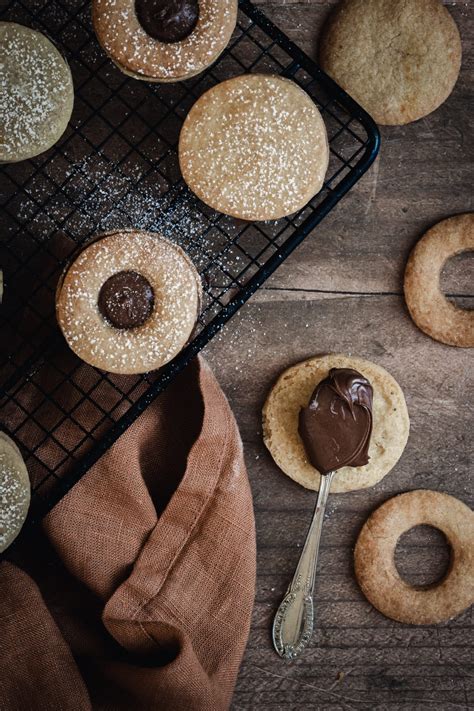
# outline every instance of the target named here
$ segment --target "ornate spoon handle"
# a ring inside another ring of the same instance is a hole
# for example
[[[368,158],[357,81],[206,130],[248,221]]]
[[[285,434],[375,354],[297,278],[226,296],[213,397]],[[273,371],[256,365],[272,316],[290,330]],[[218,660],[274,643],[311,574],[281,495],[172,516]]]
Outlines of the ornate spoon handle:
[[[321,481],[318,498],[312,521],[307,536],[292,582],[276,613],[273,626],[273,643],[278,654],[287,659],[292,659],[299,655],[306,646],[311,636],[313,629],[313,594],[319,547],[326,503],[334,473],[330,473],[321,477]]]

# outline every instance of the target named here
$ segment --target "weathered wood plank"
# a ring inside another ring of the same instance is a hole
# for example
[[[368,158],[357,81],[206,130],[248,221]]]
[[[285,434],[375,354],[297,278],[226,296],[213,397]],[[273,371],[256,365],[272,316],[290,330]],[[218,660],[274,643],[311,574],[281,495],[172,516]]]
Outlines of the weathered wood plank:
[[[360,529],[371,510],[396,493],[420,487],[446,491],[473,505],[474,495],[471,478],[472,367],[472,354],[466,350],[449,348],[426,337],[412,324],[399,295],[353,296],[306,294],[302,301],[300,292],[269,292],[270,301],[253,300],[205,352],[230,399],[243,436],[256,510],[258,545],[258,584],[251,636],[236,692],[233,709],[389,709],[470,708],[474,701],[472,661],[473,610],[468,610],[450,623],[420,628],[398,624],[384,617],[365,600],[353,576],[353,548]],[[330,497],[328,518],[324,530],[316,595],[316,632],[306,653],[297,663],[283,664],[271,649],[270,630],[274,613],[293,573],[316,498],[280,473],[265,449],[261,437],[261,407],[271,383],[284,368],[313,354],[331,351],[350,353],[371,359],[386,367],[402,383],[411,416],[412,432],[405,453],[393,472],[373,489]],[[413,577],[418,570],[420,581],[440,573],[446,562],[446,548],[438,535],[419,537],[413,535],[401,551],[404,571]]]

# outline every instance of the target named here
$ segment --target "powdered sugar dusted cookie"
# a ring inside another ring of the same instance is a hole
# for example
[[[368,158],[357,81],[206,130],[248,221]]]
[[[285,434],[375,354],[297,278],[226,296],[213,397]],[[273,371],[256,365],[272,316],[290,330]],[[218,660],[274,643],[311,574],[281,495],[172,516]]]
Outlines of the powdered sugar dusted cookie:
[[[57,142],[64,132],[70,119],[73,107],[74,97],[72,78],[68,65],[54,45],[43,34],[18,24],[0,21],[0,163],[16,162],[31,158],[47,150]]]
[[[342,0],[324,28],[320,49],[320,65],[382,125],[398,125],[417,120],[435,110],[447,99],[454,87],[460,70],[462,50],[460,36],[456,25],[448,11],[439,0]]]
[[[0,554],[14,541],[20,531],[26,518],[30,501],[30,481],[26,467],[20,452],[12,440],[4,433],[0,431]]]
[[[200,278],[193,264],[181,248],[157,234],[143,231],[123,231],[104,235],[87,246],[66,271],[57,288],[56,307],[59,325],[71,349],[84,361],[105,371],[122,374],[139,374],[160,368],[178,354],[188,341],[195,326],[200,307],[202,287]]]
[[[218,211],[246,220],[274,220],[296,212],[305,206],[321,189],[328,166],[329,152],[326,129],[320,113],[309,95],[292,81],[277,76],[253,74],[240,76],[221,83],[208,91],[199,99],[187,116],[180,135],[179,158],[183,176],[191,190],[205,203]]]
[[[110,57],[123,72],[135,78],[148,81],[175,82],[190,78],[203,71],[216,60],[226,47],[236,26],[238,0],[93,0],[93,23],[99,42]]]

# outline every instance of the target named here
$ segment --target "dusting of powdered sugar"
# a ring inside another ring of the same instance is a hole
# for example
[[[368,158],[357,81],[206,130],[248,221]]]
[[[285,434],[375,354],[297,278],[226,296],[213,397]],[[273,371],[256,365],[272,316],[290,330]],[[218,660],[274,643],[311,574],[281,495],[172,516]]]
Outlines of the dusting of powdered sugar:
[[[44,230],[44,224],[60,226],[64,216],[72,212],[66,223],[67,233],[81,244],[101,233],[126,229],[144,230],[158,233],[182,247],[203,277],[203,287],[209,289],[225,285],[231,275],[239,275],[249,261],[233,242],[239,235],[243,225],[233,218],[212,211],[203,215],[203,207],[184,186],[176,192],[160,182],[159,173],[148,174],[148,168],[139,163],[115,164],[100,152],[70,163],[65,170],[62,182],[62,195],[68,200],[67,205],[50,200],[45,203],[41,212],[31,217],[29,203],[25,199],[18,209],[18,219],[29,224],[39,240],[49,238],[51,230]],[[29,199],[35,204],[41,204],[43,198],[42,185],[33,182],[24,187]]]
[[[1,438],[0,443],[0,552],[6,548],[16,536],[23,525],[28,508],[30,497],[28,478],[25,467],[20,460],[20,455],[13,451],[11,447]]]
[[[142,160],[112,161],[102,150],[75,160],[65,167],[61,177],[63,201],[47,200],[39,213],[32,216],[26,198],[21,205],[17,217],[28,225],[38,241],[48,241],[54,230],[63,229],[68,236],[67,240],[73,255],[74,251],[73,239],[81,246],[100,234],[128,229],[150,231],[160,234],[183,249],[202,276],[202,285],[204,292],[199,327],[205,326],[220,312],[223,305],[238,293],[237,284],[243,286],[254,271],[245,271],[250,261],[239,245],[245,246],[250,253],[257,254],[261,248],[254,226],[205,208],[183,185],[176,190],[167,184],[163,184],[157,171],[150,172],[149,163]],[[31,203],[40,205],[44,200],[42,183],[32,181],[24,187]],[[272,222],[259,228],[275,233],[282,229],[282,223]],[[224,329],[228,335],[233,329]]]
[[[200,0],[198,24],[192,33],[182,41],[166,44],[158,41],[148,35],[139,22],[135,10],[135,0],[95,0],[93,17],[97,35],[106,52],[124,69],[151,78],[169,79],[186,76],[202,71],[207,66],[223,51],[229,40],[234,29],[237,10],[237,0]]]
[[[218,210],[250,220],[260,220],[294,213],[321,188],[327,168],[329,151],[326,132],[322,118],[310,97],[294,83],[279,77],[258,75],[244,75],[230,80],[211,89],[192,108],[184,124],[180,140],[180,163],[185,180],[191,188],[204,202]]]
[[[3,22],[0,26],[0,161],[21,160],[44,150],[57,140],[65,129],[72,110],[72,80],[68,66],[54,46],[44,35],[15,23]]]
[[[60,292],[58,303],[58,319],[65,337],[70,346],[83,360],[107,371],[122,373],[144,372],[158,368],[177,354],[187,342],[197,320],[200,298],[200,279],[191,262],[180,248],[153,233],[132,231],[111,234],[93,243],[84,250],[67,271]],[[98,305],[98,296],[103,285],[111,276],[123,271],[133,271],[146,278],[153,289],[155,301],[153,312],[144,325],[133,329],[118,329],[108,324],[101,314]]]

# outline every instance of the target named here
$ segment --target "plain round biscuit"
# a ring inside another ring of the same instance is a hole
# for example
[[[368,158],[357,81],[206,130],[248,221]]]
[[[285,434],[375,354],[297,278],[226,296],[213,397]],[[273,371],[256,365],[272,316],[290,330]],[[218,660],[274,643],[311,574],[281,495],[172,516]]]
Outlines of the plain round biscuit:
[[[298,430],[299,410],[307,405],[316,385],[328,375],[331,368],[353,368],[366,377],[373,386],[373,429],[369,450],[370,461],[366,466],[357,468],[345,467],[336,472],[330,493],[342,493],[374,486],[393,468],[403,453],[409,434],[409,417],[402,390],[392,376],[381,367],[368,361],[343,355],[331,354],[309,359],[289,368],[280,376],[270,392],[263,409],[263,434],[264,442],[276,463],[284,473],[307,489],[319,490],[320,474],[310,463]]]
[[[474,213],[467,213],[446,219],[432,227],[419,241],[411,253],[406,267],[404,283],[405,300],[412,319],[421,330],[432,338],[448,345],[463,347],[474,347],[474,310],[459,308],[447,299],[440,289],[440,277],[442,269],[448,259],[462,252],[474,250]]]
[[[254,221],[274,220],[294,213],[303,208],[322,188],[329,161],[329,149],[325,124],[318,109],[307,93],[291,80],[271,75],[245,74],[223,82],[208,90],[193,106],[182,127],[179,143],[179,158],[182,174],[190,189],[205,203],[216,210],[243,220]]]
[[[20,531],[26,519],[30,501],[30,479],[24,461],[16,444],[4,433],[0,431],[0,554],[10,546]]]
[[[177,355],[190,339],[199,314],[202,292],[200,277],[191,260],[179,246],[155,233],[133,230],[122,230],[101,235],[86,246],[64,272],[59,281],[56,293],[56,308],[58,323],[69,346],[81,359],[93,366],[109,372],[121,374],[139,374],[160,368]],[[101,287],[109,277],[118,272],[128,270],[138,272],[150,282],[155,294],[155,306],[151,316],[144,325],[133,329],[117,329],[107,324],[98,310],[98,297]]]
[[[454,88],[461,67],[462,47],[458,28],[448,11],[439,0],[343,0],[332,15],[323,31],[320,48],[320,62],[323,69],[369,112],[377,123],[384,125],[401,125],[417,120],[437,109],[448,97]]]
[[[0,65],[2,69],[0,81],[0,163],[10,163],[22,161],[36,156],[51,148],[61,137],[65,131],[70,120],[74,103],[74,91],[71,73],[67,62],[49,39],[41,33],[30,28],[11,22],[0,22]]]
[[[236,25],[238,5],[238,0],[200,0],[200,16],[196,27],[190,35],[180,42],[164,43],[150,36],[140,24],[135,11],[135,0],[94,0],[92,8],[94,28],[99,42],[107,54],[122,72],[131,77],[144,81],[166,83],[186,80],[201,73],[215,61],[228,45]]]
[[[378,508],[364,524],[355,547],[355,573],[361,589],[372,605],[389,618],[408,624],[434,624],[448,620],[458,615],[474,603],[474,513],[466,504],[447,494],[428,490],[417,490],[394,497]],[[422,588],[409,585],[400,576],[395,565],[394,556],[397,542],[402,534],[418,525],[429,525],[442,531],[450,544],[452,551],[450,567],[445,577],[437,584]]]

